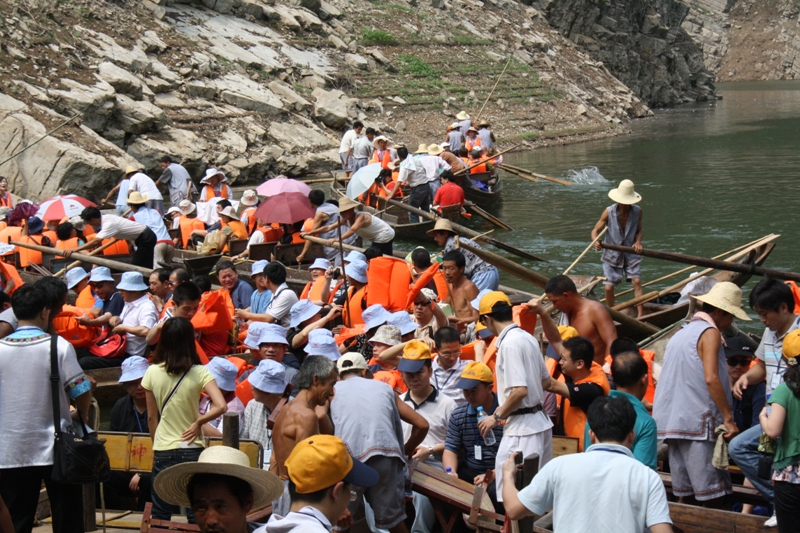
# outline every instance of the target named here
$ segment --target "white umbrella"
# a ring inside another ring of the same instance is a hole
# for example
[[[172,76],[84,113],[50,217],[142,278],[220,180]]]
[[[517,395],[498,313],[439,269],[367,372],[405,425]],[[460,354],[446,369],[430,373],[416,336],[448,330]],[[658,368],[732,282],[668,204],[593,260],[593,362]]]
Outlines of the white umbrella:
[[[363,167],[354,173],[348,183],[346,191],[346,196],[354,200],[369,189],[374,183],[381,171],[382,167],[381,163],[374,163]]]

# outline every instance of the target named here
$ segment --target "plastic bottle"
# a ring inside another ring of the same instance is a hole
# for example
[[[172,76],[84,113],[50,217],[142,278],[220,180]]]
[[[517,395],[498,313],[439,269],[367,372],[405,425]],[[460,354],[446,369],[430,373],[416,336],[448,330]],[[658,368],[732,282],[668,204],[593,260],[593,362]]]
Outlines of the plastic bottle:
[[[450,467],[446,467],[446,473],[448,474],[452,473],[452,468]]]
[[[489,430],[483,438],[484,444],[487,446],[493,446],[496,442],[496,438],[492,430]],[[482,420],[488,416],[484,410],[482,406],[479,406],[477,411],[477,417],[478,421]]]
[[[768,417],[770,416],[771,412],[771,404],[769,404],[769,399],[770,401],[771,394],[767,394],[766,397],[766,413]]]

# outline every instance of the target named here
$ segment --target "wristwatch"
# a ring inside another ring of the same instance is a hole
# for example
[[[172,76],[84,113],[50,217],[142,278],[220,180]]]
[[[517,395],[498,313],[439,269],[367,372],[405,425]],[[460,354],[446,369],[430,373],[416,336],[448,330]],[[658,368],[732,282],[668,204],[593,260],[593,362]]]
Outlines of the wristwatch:
[[[499,417],[496,412],[491,416],[493,416],[496,421],[496,422],[501,423],[504,419]]]

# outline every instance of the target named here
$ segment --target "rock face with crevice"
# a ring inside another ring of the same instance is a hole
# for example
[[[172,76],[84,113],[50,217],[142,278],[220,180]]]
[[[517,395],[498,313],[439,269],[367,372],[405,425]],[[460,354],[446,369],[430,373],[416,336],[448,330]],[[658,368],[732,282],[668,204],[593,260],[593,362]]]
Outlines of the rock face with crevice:
[[[658,107],[714,98],[714,75],[705,67],[703,51],[682,26],[689,12],[689,6],[681,0],[628,0],[620,2],[610,2],[606,0],[541,0],[533,2],[534,6],[545,12],[548,21],[566,37],[584,49],[595,59],[602,62],[612,74],[629,87],[648,105]]]

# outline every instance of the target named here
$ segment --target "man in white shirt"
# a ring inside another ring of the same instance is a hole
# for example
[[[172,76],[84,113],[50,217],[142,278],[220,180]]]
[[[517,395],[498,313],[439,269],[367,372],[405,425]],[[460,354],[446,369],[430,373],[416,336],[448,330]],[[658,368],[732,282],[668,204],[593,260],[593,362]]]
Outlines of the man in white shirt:
[[[653,533],[672,533],[672,525],[664,485],[657,473],[635,459],[629,448],[633,444],[636,414],[632,405],[627,399],[619,397],[601,397],[594,401],[588,411],[592,446],[583,453],[556,458],[543,467],[528,486],[519,491],[514,486],[515,466],[513,453],[503,464],[503,500],[507,516],[514,520],[553,509],[553,531],[644,531],[646,527]]]
[[[458,407],[467,403],[461,388],[456,387],[459,377],[467,362],[461,359],[461,351],[460,334],[455,328],[449,326],[438,329],[433,336],[438,355],[432,364],[431,384],[442,394],[451,398]]]
[[[171,265],[175,249],[171,238],[162,217],[157,210],[145,206],[148,198],[137,192],[132,192],[127,202],[132,212],[132,216],[135,221],[146,226],[155,233],[157,240],[154,249],[153,269],[157,269],[163,267],[162,263]]]
[[[298,300],[297,294],[289,288],[285,281],[286,279],[286,270],[284,266],[278,262],[270,262],[264,268],[263,273],[267,289],[271,291],[273,296],[264,313],[262,314],[246,313],[246,319],[256,322],[263,322],[274,323],[288,329],[291,320],[290,313],[292,307]],[[242,315],[241,311],[237,316]]]
[[[358,139],[364,125],[359,121],[355,121],[353,125],[353,129],[346,131],[342,138],[339,151],[340,159],[342,163],[342,167],[348,178],[352,175],[353,171],[351,163],[351,159],[354,144]]]
[[[168,156],[162,156],[161,161],[162,172],[156,184],[167,184],[170,198],[170,202],[172,206],[178,206],[181,201],[185,199],[189,199],[189,190],[191,187],[191,177],[187,170],[181,165],[175,162]]]
[[[129,198],[132,192],[138,192],[147,197],[147,207],[155,209],[163,215],[165,211],[163,197],[156,184],[150,177],[143,173],[133,166],[127,166],[125,178],[130,180],[128,194]]]
[[[434,143],[427,147],[427,153],[419,157],[419,161],[425,169],[429,187],[431,191],[431,199],[434,198],[441,184],[439,177],[441,172],[447,170],[451,170],[452,166],[439,156],[443,152],[443,148],[439,145]]]
[[[372,128],[368,127],[364,136],[355,141],[352,151],[352,155],[350,161],[353,174],[361,168],[367,165],[372,155],[374,149],[373,142],[377,132]]]
[[[409,156],[408,149],[404,146],[397,148],[397,153],[399,161],[399,174],[397,182],[398,184],[393,191],[392,198],[400,189],[400,185],[406,183],[411,189],[409,197],[409,205],[420,209],[429,213],[429,208],[432,198],[428,184],[428,178],[425,168],[418,158]],[[409,213],[409,222],[414,223],[419,222],[419,216],[413,213]]]
[[[154,249],[158,240],[155,233],[145,225],[114,215],[102,215],[97,207],[86,207],[81,214],[81,218],[96,229],[97,233],[85,244],[80,247],[64,250],[63,254],[65,258],[69,258],[71,254],[99,246],[103,240],[113,238],[123,240],[133,241],[136,249],[131,260],[131,264],[146,268],[153,268]]]

